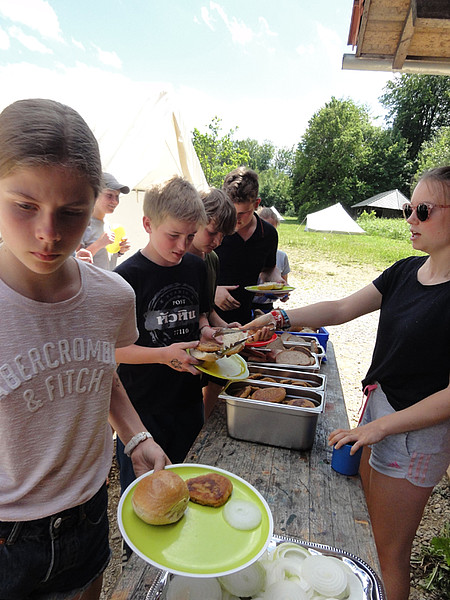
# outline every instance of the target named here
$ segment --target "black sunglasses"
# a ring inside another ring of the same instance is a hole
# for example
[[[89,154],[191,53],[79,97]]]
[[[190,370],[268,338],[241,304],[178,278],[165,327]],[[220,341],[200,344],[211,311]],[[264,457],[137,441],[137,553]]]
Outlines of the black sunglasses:
[[[404,218],[407,219],[416,211],[417,218],[422,222],[426,221],[429,217],[433,208],[446,208],[450,205],[438,205],[427,203],[421,203],[414,207],[409,203],[405,203],[402,207]]]

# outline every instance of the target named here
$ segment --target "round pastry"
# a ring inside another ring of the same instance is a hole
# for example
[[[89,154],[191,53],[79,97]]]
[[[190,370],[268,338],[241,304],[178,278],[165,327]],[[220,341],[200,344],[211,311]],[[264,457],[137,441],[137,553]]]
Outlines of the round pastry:
[[[251,396],[251,399],[268,402],[275,403],[280,403],[285,399],[286,395],[286,390],[281,387],[265,387],[257,389]]]
[[[188,504],[189,500],[189,490],[187,484],[178,474],[171,470],[161,470],[152,473],[140,480],[135,487],[132,496],[132,506],[137,516],[147,523],[154,525],[163,525],[177,522],[183,515]]]
[[[307,399],[299,398],[298,398],[290,400],[285,403],[292,406],[294,406],[308,408],[314,408],[317,406],[311,400]]]

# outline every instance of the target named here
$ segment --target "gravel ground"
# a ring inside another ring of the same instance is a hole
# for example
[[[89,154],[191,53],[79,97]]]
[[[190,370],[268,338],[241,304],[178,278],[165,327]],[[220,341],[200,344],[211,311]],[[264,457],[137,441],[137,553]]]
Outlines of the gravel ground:
[[[373,348],[378,320],[378,312],[358,318],[350,323],[327,328],[334,346],[350,423],[356,425],[362,397],[360,383],[368,368]],[[292,308],[327,299],[336,299],[354,292],[370,282],[379,274],[378,270],[347,265],[339,265],[329,262],[302,263],[301,260],[290,255],[291,271],[288,282],[296,288],[286,303],[279,305],[285,308]],[[424,568],[420,560],[422,545],[428,546],[431,538],[439,534],[444,523],[450,521],[450,511],[449,507],[450,489],[449,478],[445,477],[441,483],[436,487],[428,504],[414,543],[413,554],[412,586],[410,600],[445,600],[440,596],[426,591],[419,585],[424,576]],[[111,530],[110,541],[113,552],[113,558],[105,574],[104,588],[100,599],[107,600],[120,573],[120,536],[116,524],[116,509],[119,490],[117,479],[117,466],[113,464],[110,477],[110,514]]]

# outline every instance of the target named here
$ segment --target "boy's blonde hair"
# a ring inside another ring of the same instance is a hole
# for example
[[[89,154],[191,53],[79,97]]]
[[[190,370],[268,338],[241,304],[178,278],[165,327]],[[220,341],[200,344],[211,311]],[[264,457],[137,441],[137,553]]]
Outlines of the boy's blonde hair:
[[[188,222],[195,222],[201,225],[206,225],[208,222],[203,203],[198,192],[191,183],[179,176],[176,176],[164,184],[152,186],[145,192],[143,207],[144,215],[150,219],[155,226],[159,226],[168,216],[178,220]]]

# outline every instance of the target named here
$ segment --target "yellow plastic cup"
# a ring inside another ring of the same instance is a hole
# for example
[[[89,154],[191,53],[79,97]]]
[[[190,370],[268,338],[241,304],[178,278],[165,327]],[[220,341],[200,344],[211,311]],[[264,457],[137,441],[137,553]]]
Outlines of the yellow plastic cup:
[[[118,226],[112,229],[112,230],[115,235],[115,238],[113,243],[107,245],[105,249],[109,252],[107,253],[113,254],[119,252],[120,248],[120,244],[121,240],[125,237],[125,231],[123,227],[122,226]]]

